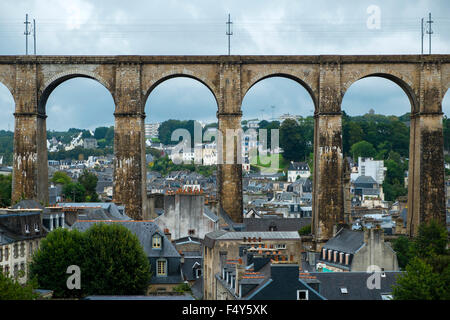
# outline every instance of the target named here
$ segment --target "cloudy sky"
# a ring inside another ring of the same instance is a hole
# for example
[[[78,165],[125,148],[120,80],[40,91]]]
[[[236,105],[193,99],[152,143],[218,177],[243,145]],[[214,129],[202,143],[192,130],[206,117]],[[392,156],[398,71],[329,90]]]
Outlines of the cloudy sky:
[[[378,1],[374,0],[344,1],[281,1],[247,0],[243,1],[127,0],[90,1],[86,0],[0,0],[0,55],[16,55],[25,53],[24,19],[26,13],[37,22],[37,54],[45,55],[227,55],[226,20],[230,12],[233,23],[233,34],[231,38],[231,53],[239,55],[392,54],[420,54],[420,19],[432,12],[433,18],[432,53],[450,53],[450,3],[446,1]],[[72,127],[87,128],[113,124],[113,101],[107,90],[93,80],[85,79],[72,79],[55,88],[47,103],[47,129],[62,130]],[[217,107],[214,98],[207,88],[194,80],[179,78],[165,81],[153,91],[146,104],[147,122],[167,120],[171,118],[213,121]],[[313,108],[311,98],[300,85],[288,79],[272,78],[258,83],[246,95],[243,102],[243,118],[267,118],[285,113],[311,115]],[[372,107],[377,113],[401,115],[410,109],[408,98],[398,86],[384,79],[371,78],[357,81],[344,96],[343,107],[346,112],[353,115],[366,113]],[[0,84],[0,129],[13,129],[13,101],[7,89]],[[373,13],[373,6],[379,8],[379,29],[370,29],[367,23]],[[450,98],[448,93],[444,101],[444,112],[450,116]],[[428,39],[426,38],[424,51],[428,51]],[[28,46],[31,53],[33,48],[31,38]]]

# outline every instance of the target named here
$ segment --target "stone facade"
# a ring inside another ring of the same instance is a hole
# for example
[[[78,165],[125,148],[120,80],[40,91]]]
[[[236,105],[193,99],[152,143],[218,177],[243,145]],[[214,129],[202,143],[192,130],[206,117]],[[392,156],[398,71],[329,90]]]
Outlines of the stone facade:
[[[132,218],[142,220],[146,211],[144,143],[145,101],[153,89],[162,82],[172,77],[188,77],[198,80],[208,87],[216,99],[219,131],[225,134],[227,129],[240,129],[241,103],[248,90],[256,83],[266,78],[280,76],[295,80],[310,93],[315,106],[313,213],[313,233],[317,242],[322,243],[331,237],[336,224],[344,221],[343,168],[341,107],[342,98],[349,87],[360,78],[373,76],[386,78],[398,84],[408,96],[411,103],[410,175],[409,182],[408,229],[410,235],[415,235],[419,224],[434,218],[445,222],[442,116],[442,99],[450,84],[450,55],[408,55],[374,56],[0,56],[0,80],[11,92],[15,101],[15,128],[13,184],[13,202],[23,198],[36,199],[44,203],[48,202],[47,155],[45,146],[46,130],[46,102],[53,89],[66,80],[77,77],[87,77],[98,81],[108,89],[115,101],[115,166],[114,201],[124,204]],[[232,141],[217,157],[225,161],[218,168],[218,196],[221,207],[237,222],[242,221],[242,166],[236,162],[239,143]],[[228,156],[231,150],[235,151],[233,157]]]

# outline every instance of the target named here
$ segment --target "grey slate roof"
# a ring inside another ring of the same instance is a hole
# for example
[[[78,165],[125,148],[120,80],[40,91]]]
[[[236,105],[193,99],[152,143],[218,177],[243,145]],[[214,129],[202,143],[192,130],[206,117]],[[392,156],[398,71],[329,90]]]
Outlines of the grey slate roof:
[[[353,182],[356,184],[361,184],[359,183],[368,184],[379,184],[370,176],[360,176]]]
[[[304,171],[309,170],[309,167],[307,163],[305,162],[291,162],[288,169],[289,171],[293,170],[298,171]]]
[[[191,288],[192,295],[197,299],[201,300],[203,297],[203,285],[204,279],[203,281],[203,276],[200,276],[198,279],[197,278]]]
[[[78,221],[73,224],[72,228],[82,231],[86,230],[96,223],[103,223],[110,224],[114,223],[123,225],[137,236],[144,250],[148,257],[163,257],[167,258],[172,257],[180,257],[180,255],[177,251],[173,245],[155,223],[148,221],[118,221],[114,222],[106,221]],[[163,238],[162,249],[152,249],[152,236],[157,232]]]
[[[257,238],[261,237],[262,240],[287,239],[301,239],[297,231],[270,231],[262,232],[252,231],[248,232],[244,231],[238,232],[232,231],[216,230],[205,235],[204,245],[210,248],[214,246],[215,241],[220,240],[239,240],[244,238]]]
[[[341,229],[341,231],[337,233],[337,235],[326,242],[323,248],[330,249],[353,254],[364,244],[364,232],[360,231],[353,231],[346,229]]]
[[[13,209],[44,209],[44,205],[43,207],[38,201],[34,200],[21,200],[21,201],[11,207]]]
[[[359,272],[311,272],[310,276],[316,276],[320,283],[319,293],[326,298],[330,300],[381,300],[381,294],[390,294],[392,291],[392,286],[396,283],[396,279],[402,272],[385,272],[386,277],[381,277],[381,289],[369,289],[367,286],[367,280],[369,276],[373,275],[373,273]],[[342,293],[340,288],[346,288],[348,293]]]
[[[278,218],[244,218],[243,221],[246,226],[246,231],[269,231],[271,227],[275,227],[275,231],[297,231],[303,227],[311,224],[311,218],[282,218],[276,217]]]
[[[197,257],[193,258],[186,255],[186,251],[184,257],[184,262],[181,266],[181,268],[184,280],[191,281],[196,279],[194,269],[197,268],[202,268],[202,260],[204,260],[200,257]],[[199,264],[199,266],[196,265]]]
[[[217,222],[219,220],[218,216],[213,213],[208,207],[204,206],[203,214],[213,221],[213,222]]]
[[[86,202],[84,203],[58,203],[58,206],[63,207],[70,207],[85,208],[78,216],[78,220],[132,220],[126,215],[124,215],[119,212],[119,207],[115,204],[111,202],[106,203],[100,202]]]

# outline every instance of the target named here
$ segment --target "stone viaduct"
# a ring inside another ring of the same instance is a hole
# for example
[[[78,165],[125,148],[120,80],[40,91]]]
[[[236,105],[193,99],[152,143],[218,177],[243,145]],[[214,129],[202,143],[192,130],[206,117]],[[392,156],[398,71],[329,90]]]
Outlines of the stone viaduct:
[[[444,165],[443,153],[442,98],[450,86],[450,55],[322,56],[0,56],[0,81],[10,90],[15,101],[14,159],[12,201],[30,197],[44,202],[48,202],[48,178],[46,140],[46,101],[53,90],[64,81],[77,77],[91,78],[101,83],[111,94],[115,103],[115,126],[114,201],[125,204],[128,212],[134,219],[142,219],[145,211],[146,185],[144,132],[145,104],[147,97],[158,84],[172,77],[188,77],[198,80],[208,87],[216,99],[219,130],[239,129],[242,115],[241,104],[246,92],[259,81],[274,76],[286,77],[296,81],[308,91],[315,105],[314,164],[313,185],[313,232],[315,241],[320,243],[331,237],[334,227],[344,220],[343,171],[341,101],[348,88],[359,79],[372,76],[387,78],[401,87],[409,98],[411,105],[408,212],[408,230],[411,235],[416,235],[418,224],[433,218],[445,221]],[[242,165],[226,163],[218,167],[219,204],[237,222],[242,221]]]

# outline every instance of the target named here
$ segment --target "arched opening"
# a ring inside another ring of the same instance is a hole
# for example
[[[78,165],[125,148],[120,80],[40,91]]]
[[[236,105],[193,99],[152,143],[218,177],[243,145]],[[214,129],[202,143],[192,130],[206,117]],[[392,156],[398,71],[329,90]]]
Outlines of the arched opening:
[[[14,132],[14,114],[15,104],[13,96],[7,87],[0,82],[0,108],[2,116],[0,118],[0,207],[6,207],[11,205],[12,172],[13,158]]]
[[[145,125],[146,164],[147,172],[146,178],[147,196],[147,218],[158,218],[164,209],[163,195],[181,190],[188,191],[192,193],[201,192],[206,199],[209,209],[216,211],[215,204],[217,200],[217,146],[216,142],[218,123],[216,115],[218,108],[216,98],[209,87],[199,79],[182,75],[163,78],[149,89],[145,107]],[[186,236],[198,236],[199,230],[191,229],[189,233],[172,233],[172,238]],[[161,217],[158,222],[162,228],[175,228]]]
[[[49,196],[49,205],[60,201],[71,202],[86,202],[111,201],[113,188],[114,144],[114,116],[115,104],[111,93],[99,82],[89,77],[73,75],[61,78],[52,83],[44,90],[38,105],[39,112],[47,115],[46,124],[46,136],[48,156]]]
[[[348,171],[350,192],[344,194],[350,212],[346,212],[354,229],[369,228],[378,224],[384,228],[386,233],[400,233],[406,222],[409,162],[410,154],[410,119],[411,110],[415,110],[414,101],[407,88],[401,85],[401,81],[389,77],[377,75],[370,75],[353,83],[345,93],[342,103],[342,124],[343,152]]]
[[[244,132],[242,143],[243,169],[243,193],[244,213],[256,212],[260,215],[275,213],[286,218],[310,218],[312,214],[312,205],[314,122],[315,101],[311,89],[302,81],[293,77],[276,74],[259,80],[246,92],[242,102],[242,128]]]

